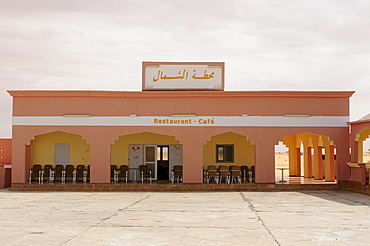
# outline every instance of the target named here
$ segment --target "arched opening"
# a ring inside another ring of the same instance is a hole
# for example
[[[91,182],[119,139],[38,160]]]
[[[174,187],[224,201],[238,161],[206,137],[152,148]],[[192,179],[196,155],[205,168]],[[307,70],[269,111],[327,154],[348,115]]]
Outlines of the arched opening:
[[[299,177],[310,178],[316,180],[335,181],[336,176],[335,157],[336,146],[327,136],[309,133],[301,133],[294,135],[284,137],[282,142],[289,148],[289,177]]]
[[[370,140],[369,136],[364,140],[363,145],[363,162],[366,163],[370,163]]]
[[[111,169],[118,169],[122,166],[128,166],[128,180],[135,182],[139,177],[141,175],[137,173],[140,166],[143,165],[149,170],[152,180],[162,180],[167,181],[171,180],[171,172],[174,166],[182,166],[182,146],[179,141],[173,136],[148,132],[139,133],[119,136],[111,146]]]
[[[59,181],[82,181],[86,182],[89,180],[90,150],[90,146],[82,136],[61,131],[53,132],[37,135],[30,141],[26,151],[28,156],[27,161],[30,168],[30,174],[29,181],[41,181],[46,180],[50,182]]]
[[[242,135],[231,132],[227,132],[218,135],[212,136],[210,140],[203,147],[203,159],[204,179],[206,183],[206,179],[207,171],[210,167],[220,169],[220,167],[229,169],[236,168],[240,170],[242,176],[241,181],[246,182],[254,182],[255,158],[255,147],[247,137]],[[224,179],[220,179],[221,182]]]
[[[288,175],[289,171],[289,149],[284,145],[282,141],[279,141],[277,146],[276,144],[275,147],[275,176],[276,182],[283,181],[287,181],[285,180],[284,179],[284,175]]]
[[[34,136],[34,140],[30,140],[30,165],[39,164],[43,165],[48,164],[55,165],[60,164],[65,166],[69,164],[76,165],[82,164],[86,165],[90,164],[90,147],[82,137],[81,135],[73,134],[61,131],[57,131],[49,133]]]

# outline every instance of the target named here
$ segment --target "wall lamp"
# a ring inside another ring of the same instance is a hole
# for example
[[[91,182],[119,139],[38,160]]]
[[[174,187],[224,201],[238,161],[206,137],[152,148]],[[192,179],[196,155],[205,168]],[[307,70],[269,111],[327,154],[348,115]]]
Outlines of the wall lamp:
[[[288,117],[309,117],[312,115],[300,114],[286,114],[283,116]]]
[[[195,117],[198,115],[194,114],[171,114],[170,117]]]
[[[79,115],[75,114],[77,115],[71,114],[67,114],[63,116],[66,117],[91,117],[91,115],[82,115],[84,114]]]

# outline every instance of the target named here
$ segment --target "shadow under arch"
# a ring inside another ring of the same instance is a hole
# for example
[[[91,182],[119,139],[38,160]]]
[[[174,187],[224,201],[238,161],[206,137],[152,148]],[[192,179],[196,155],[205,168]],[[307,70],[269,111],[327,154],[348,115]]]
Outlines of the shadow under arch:
[[[325,179],[327,181],[335,181],[336,174],[335,149],[335,145],[333,141],[331,141],[329,136],[322,135],[306,132],[305,132],[283,137],[282,142],[289,148],[289,176],[294,177],[301,177],[301,164],[303,168],[303,176],[307,178],[313,178],[319,180]]]
[[[232,132],[226,132],[224,133],[218,134],[210,137],[210,139],[203,147],[203,168],[206,169],[208,165],[224,165],[228,166],[235,165],[242,166],[240,165],[254,166],[255,162],[255,147],[249,139],[248,141],[248,137],[243,135]],[[221,146],[233,146],[233,156],[232,161],[225,160],[221,160],[218,157],[219,154],[217,148]]]
[[[85,139],[82,138],[82,135],[75,134],[62,131],[54,131],[37,135],[36,135],[29,141],[27,153],[28,157],[29,166],[33,166],[35,164],[39,164],[43,166],[47,164],[55,165],[56,163],[64,165],[71,164],[75,166],[80,165],[90,165],[90,146]],[[58,146],[63,144],[68,151],[66,151],[63,153],[58,153]],[[57,160],[59,155],[64,160]]]

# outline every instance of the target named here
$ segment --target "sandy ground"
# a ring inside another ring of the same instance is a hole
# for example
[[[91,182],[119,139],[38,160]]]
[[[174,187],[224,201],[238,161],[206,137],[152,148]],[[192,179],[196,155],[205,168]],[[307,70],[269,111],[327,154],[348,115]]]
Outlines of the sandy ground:
[[[280,153],[275,153],[275,168],[289,168],[289,160],[288,153],[286,152],[278,152]],[[275,175],[277,176],[281,176],[281,170],[275,170]],[[285,172],[284,175],[288,175],[289,171],[287,170],[283,171]]]
[[[0,190],[0,245],[9,246],[37,245],[62,246],[139,245],[234,245],[248,246],[260,245],[293,246],[318,245],[322,246],[341,245],[369,245],[370,225],[370,198],[361,194],[339,191],[261,192],[12,192]]]

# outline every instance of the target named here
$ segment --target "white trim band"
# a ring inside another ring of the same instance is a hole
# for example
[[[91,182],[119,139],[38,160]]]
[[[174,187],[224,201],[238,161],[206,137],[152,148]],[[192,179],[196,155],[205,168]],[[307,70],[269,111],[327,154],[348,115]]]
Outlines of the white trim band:
[[[102,116],[80,117],[46,116],[13,116],[13,126],[195,126],[229,126],[264,127],[348,127],[349,116],[322,116],[300,117],[268,116],[207,116],[185,117],[153,116],[138,116],[134,117],[126,116]]]

